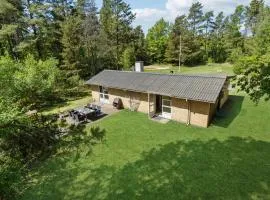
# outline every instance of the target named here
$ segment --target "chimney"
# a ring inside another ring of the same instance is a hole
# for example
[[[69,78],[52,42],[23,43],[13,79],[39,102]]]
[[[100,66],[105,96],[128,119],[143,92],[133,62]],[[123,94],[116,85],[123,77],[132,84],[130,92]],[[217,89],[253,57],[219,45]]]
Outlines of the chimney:
[[[144,70],[144,62],[142,61],[136,61],[135,64],[135,71],[138,72],[143,72]]]

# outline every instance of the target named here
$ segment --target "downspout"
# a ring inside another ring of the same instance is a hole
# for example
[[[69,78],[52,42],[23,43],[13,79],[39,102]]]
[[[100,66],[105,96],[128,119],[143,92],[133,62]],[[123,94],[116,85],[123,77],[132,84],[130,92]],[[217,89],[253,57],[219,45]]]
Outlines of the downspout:
[[[129,97],[129,109],[132,110],[132,106],[131,97],[131,92],[128,91]]]
[[[186,100],[187,104],[188,115],[187,113],[187,125],[190,125],[190,119],[191,115],[190,106],[190,102],[187,98]]]
[[[150,93],[148,93],[148,118],[150,119],[151,118],[150,113]]]

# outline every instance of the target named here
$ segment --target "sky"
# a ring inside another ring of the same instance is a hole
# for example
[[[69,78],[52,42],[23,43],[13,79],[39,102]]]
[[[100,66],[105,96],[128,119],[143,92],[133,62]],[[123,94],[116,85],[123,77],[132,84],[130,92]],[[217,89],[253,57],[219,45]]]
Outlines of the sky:
[[[156,21],[163,17],[168,21],[173,22],[178,15],[187,14],[188,10],[194,1],[195,2],[197,0],[125,0],[131,7],[133,12],[136,13],[136,18],[134,22],[133,26],[141,25],[146,34],[149,28],[154,25]],[[250,0],[200,0],[204,7],[204,11],[213,10],[215,14],[219,13],[219,12],[223,11],[225,15],[229,15],[229,14],[233,13],[237,5],[248,5],[250,2]],[[102,0],[97,0],[97,6],[100,8],[102,4]],[[265,0],[266,5],[270,5],[270,0]]]

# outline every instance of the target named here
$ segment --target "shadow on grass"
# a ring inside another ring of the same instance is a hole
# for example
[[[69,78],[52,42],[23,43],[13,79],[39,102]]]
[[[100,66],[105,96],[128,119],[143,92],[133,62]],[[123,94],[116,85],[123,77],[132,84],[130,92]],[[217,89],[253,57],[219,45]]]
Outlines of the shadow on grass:
[[[244,96],[242,96],[230,95],[227,101],[224,105],[216,114],[213,121],[213,125],[214,125],[226,128],[231,124],[238,115],[240,113],[244,99]]]
[[[232,137],[225,141],[211,140],[206,142],[196,141],[185,142],[181,141],[164,145],[153,149],[149,152],[142,153],[141,158],[133,163],[128,163],[120,168],[105,165],[88,167],[79,165],[77,167],[69,168],[66,161],[62,158],[58,161],[52,163],[39,172],[39,179],[44,180],[38,185],[36,185],[26,194],[25,199],[128,199],[155,199],[168,199],[172,200],[177,199],[270,199],[270,143],[246,138]]]

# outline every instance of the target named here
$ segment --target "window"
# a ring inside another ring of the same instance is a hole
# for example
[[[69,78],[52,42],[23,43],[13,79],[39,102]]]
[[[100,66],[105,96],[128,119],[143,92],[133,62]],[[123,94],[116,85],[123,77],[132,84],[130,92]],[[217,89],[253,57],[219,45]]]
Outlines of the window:
[[[163,112],[170,113],[171,113],[171,108],[169,107],[163,107]]]

